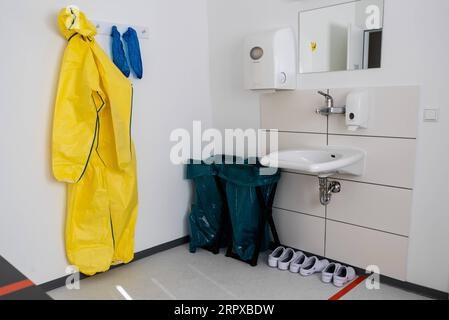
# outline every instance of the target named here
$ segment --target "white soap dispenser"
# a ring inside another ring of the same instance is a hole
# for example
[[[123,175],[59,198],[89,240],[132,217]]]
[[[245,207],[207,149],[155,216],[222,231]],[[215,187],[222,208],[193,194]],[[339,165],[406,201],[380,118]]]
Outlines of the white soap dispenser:
[[[349,131],[356,131],[359,129],[367,129],[370,116],[371,102],[370,96],[368,91],[357,91],[349,93],[346,100],[346,124]]]

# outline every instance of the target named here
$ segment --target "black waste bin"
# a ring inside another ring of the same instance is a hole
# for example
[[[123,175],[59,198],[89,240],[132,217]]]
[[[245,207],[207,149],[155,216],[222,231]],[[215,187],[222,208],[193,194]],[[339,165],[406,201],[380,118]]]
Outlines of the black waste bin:
[[[256,266],[259,251],[267,249],[270,241],[269,230],[270,226],[275,244],[279,243],[271,212],[277,184],[280,178],[280,173],[277,169],[269,175],[265,175],[262,167],[258,161],[244,160],[236,157],[222,156],[217,156],[199,164],[189,163],[187,167],[187,177],[194,180],[195,186],[195,204],[189,217],[191,230],[191,243],[190,248],[193,253],[197,247],[203,247],[217,253],[219,246],[228,242],[228,248],[227,255],[249,263]]]

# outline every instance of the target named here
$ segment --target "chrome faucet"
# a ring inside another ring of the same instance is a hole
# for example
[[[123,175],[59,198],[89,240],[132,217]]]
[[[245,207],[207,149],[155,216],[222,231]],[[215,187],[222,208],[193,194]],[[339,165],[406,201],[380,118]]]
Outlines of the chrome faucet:
[[[318,91],[318,95],[319,94],[325,97],[326,103],[326,107],[322,107],[317,109],[315,113],[320,114],[326,116],[327,116],[331,114],[346,114],[346,107],[334,107],[334,100],[332,96],[322,91]]]

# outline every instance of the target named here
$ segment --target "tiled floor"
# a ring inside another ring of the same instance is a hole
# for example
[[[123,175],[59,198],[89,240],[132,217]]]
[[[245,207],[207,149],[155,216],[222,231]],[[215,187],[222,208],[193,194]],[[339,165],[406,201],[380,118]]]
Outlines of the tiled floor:
[[[69,290],[64,287],[48,292],[55,299],[125,299],[118,291],[116,286],[122,286],[133,299],[195,299],[230,300],[250,299],[273,300],[281,299],[294,300],[328,299],[340,290],[336,287],[321,282],[318,274],[307,278],[288,272],[282,272],[268,267],[265,262],[266,256],[261,256],[258,266],[254,268],[233,259],[220,255],[215,256],[208,252],[201,250],[194,254],[189,253],[187,245],[175,248],[110,271],[81,281],[80,290]],[[425,299],[424,297],[382,284],[380,290],[368,290],[363,282],[341,299],[393,299],[397,300],[414,299]]]

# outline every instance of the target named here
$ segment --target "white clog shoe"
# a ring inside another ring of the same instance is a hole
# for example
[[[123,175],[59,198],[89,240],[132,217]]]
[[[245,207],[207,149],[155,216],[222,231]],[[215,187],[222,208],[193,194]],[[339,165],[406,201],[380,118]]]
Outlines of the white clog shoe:
[[[325,283],[330,283],[332,282],[334,277],[338,272],[341,267],[342,266],[338,263],[331,263],[323,270],[322,275],[322,281]]]
[[[293,260],[290,265],[290,272],[294,273],[298,273],[301,267],[307,262],[308,258],[303,252],[298,252],[297,251],[296,256]]]
[[[326,259],[320,260],[318,257],[314,256],[310,258],[309,258],[306,263],[302,266],[300,270],[300,274],[303,276],[309,276],[315,273],[317,273],[321,272],[329,265],[329,261]]]
[[[284,253],[286,249],[282,246],[277,248],[269,255],[268,259],[268,263],[269,267],[276,268],[278,267],[278,262],[281,257]]]
[[[292,261],[296,258],[296,254],[294,250],[290,248],[289,248],[285,250],[283,255],[279,258],[278,265],[278,269],[284,271],[289,270],[290,265]]]
[[[356,272],[355,272],[354,268],[351,267],[341,266],[336,274],[334,275],[333,282],[336,287],[342,287],[348,283],[354,280],[356,276]]]

